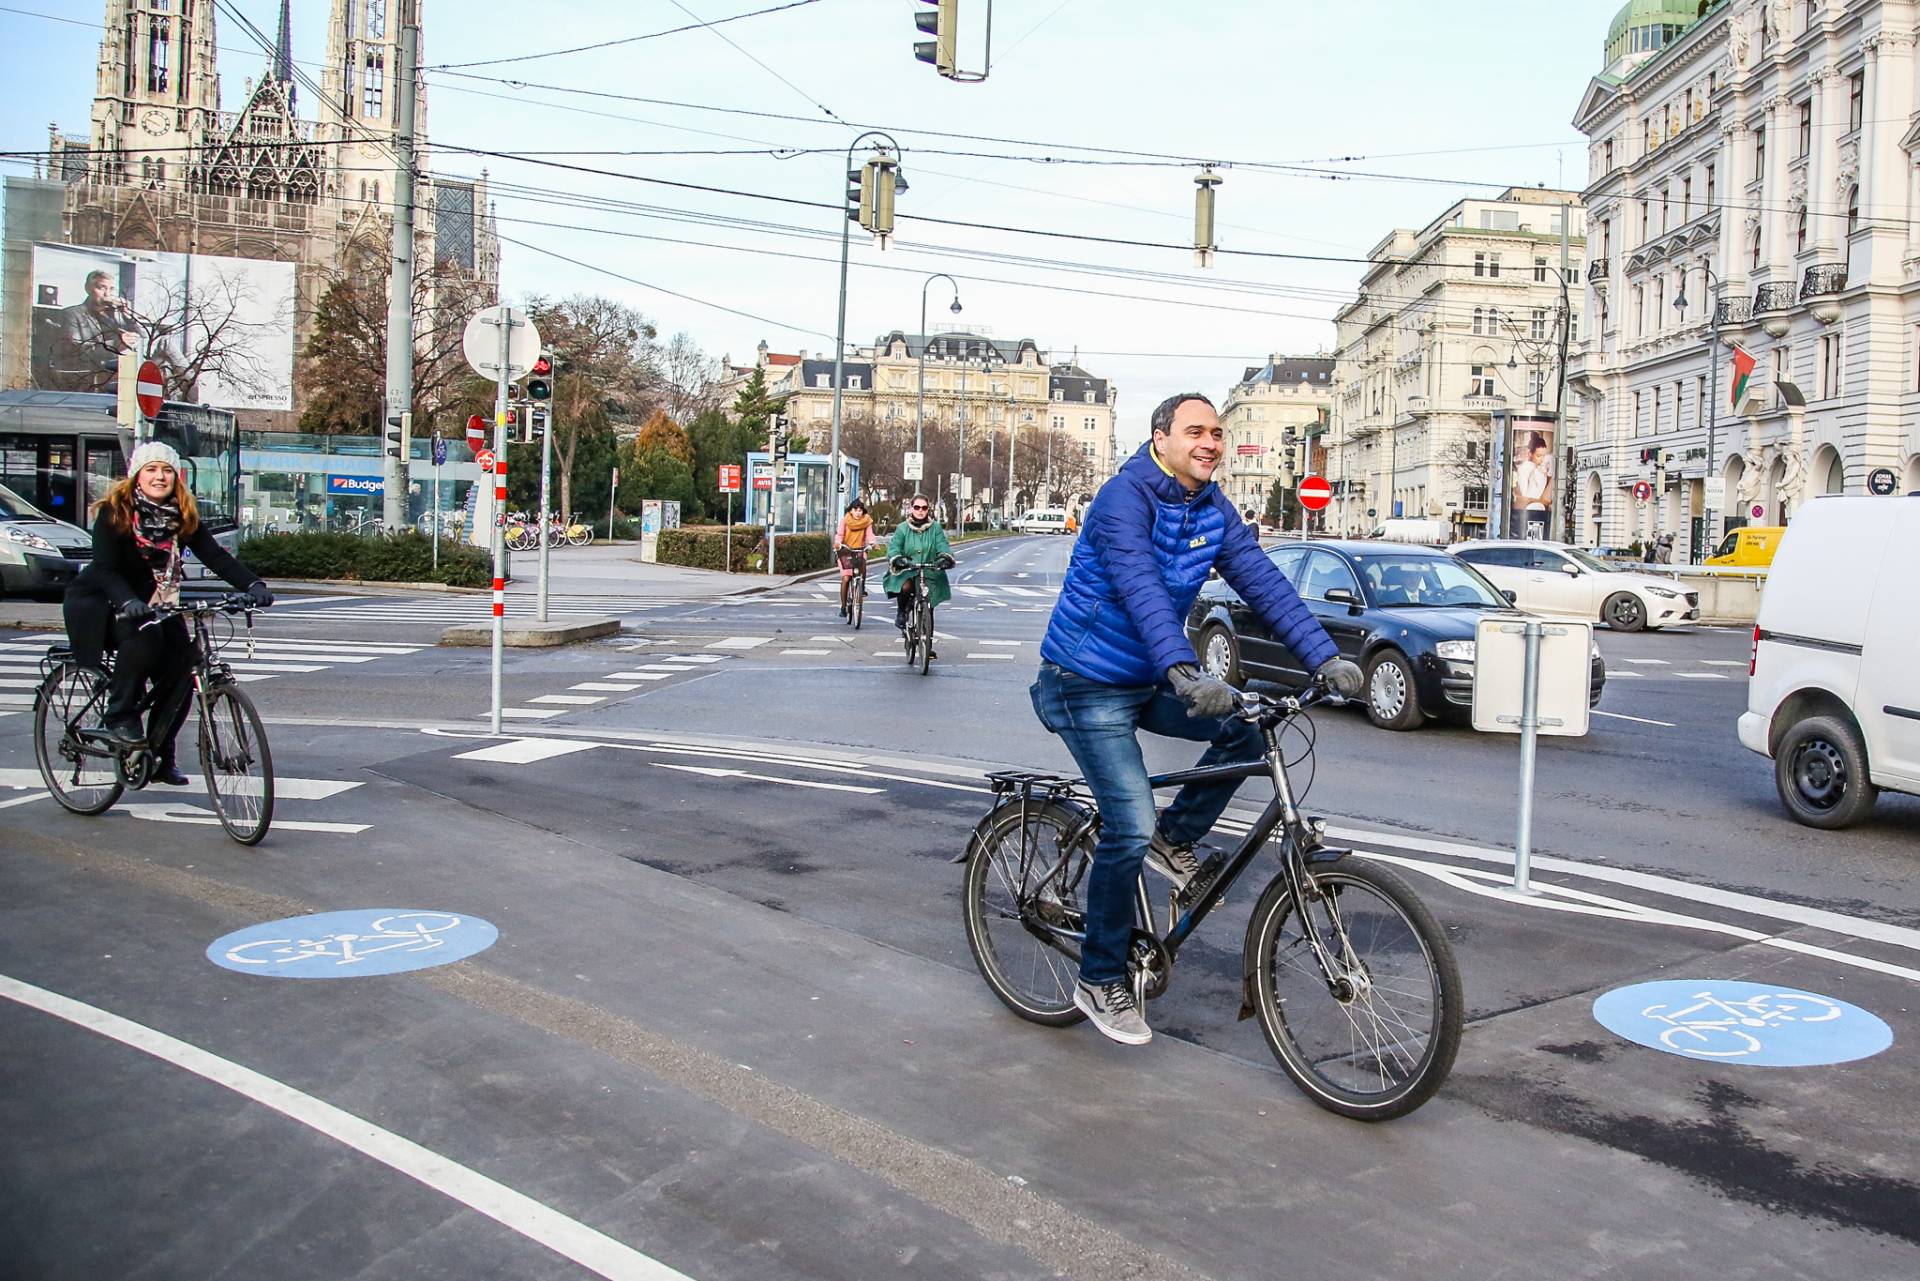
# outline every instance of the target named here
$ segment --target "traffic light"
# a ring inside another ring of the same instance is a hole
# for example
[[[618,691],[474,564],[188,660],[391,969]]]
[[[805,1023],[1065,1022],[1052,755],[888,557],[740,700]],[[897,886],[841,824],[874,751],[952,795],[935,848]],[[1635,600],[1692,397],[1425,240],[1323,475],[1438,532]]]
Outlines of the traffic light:
[[[550,353],[543,351],[538,356],[526,376],[524,385],[526,397],[534,401],[543,401],[551,399],[552,389],[553,360]]]
[[[410,457],[411,433],[411,412],[403,412],[396,415],[389,415],[386,420],[387,428],[385,435],[385,452],[388,457],[404,460]]]
[[[506,438],[510,441],[517,441],[520,426],[524,421],[522,407],[510,404],[506,411]]]
[[[1639,461],[1644,464],[1651,464],[1658,468],[1663,463],[1663,451],[1660,447],[1642,448],[1639,454]]]
[[[549,411],[545,406],[535,405],[528,408],[529,428],[527,439],[528,443],[540,441],[545,435],[548,427]]]
[[[915,58],[934,65],[941,76],[952,78],[956,75],[957,27],[958,0],[921,0],[925,4],[933,6],[932,11],[917,11],[914,16],[915,26],[919,32],[933,36],[933,40],[916,42],[914,46]]]
[[[790,422],[785,414],[776,414],[770,420],[769,454],[776,467],[785,462],[788,458]]]
[[[903,184],[900,177],[897,158],[883,154],[869,159],[861,169],[848,171],[848,217],[876,237],[882,250],[887,247],[894,229],[896,193]]]

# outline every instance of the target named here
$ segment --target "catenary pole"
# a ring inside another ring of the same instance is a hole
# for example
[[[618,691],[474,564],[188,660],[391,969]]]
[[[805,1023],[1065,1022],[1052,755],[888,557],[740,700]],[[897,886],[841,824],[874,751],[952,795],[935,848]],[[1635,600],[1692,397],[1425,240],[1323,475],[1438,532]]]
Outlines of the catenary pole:
[[[415,191],[415,162],[414,139],[419,27],[409,22],[400,28],[396,74],[397,128],[394,149],[397,158],[393,187],[391,258],[387,323],[385,419],[410,414],[412,408],[414,215]],[[404,435],[399,457],[387,456],[383,448],[384,474],[383,516],[389,531],[405,526],[408,503],[409,447]]]

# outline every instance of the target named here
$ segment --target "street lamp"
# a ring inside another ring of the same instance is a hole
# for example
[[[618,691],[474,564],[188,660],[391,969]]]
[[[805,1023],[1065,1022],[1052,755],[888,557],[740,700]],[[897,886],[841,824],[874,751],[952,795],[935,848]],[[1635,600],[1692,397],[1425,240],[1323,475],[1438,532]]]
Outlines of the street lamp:
[[[923,455],[925,366],[927,340],[926,323],[927,291],[934,279],[945,279],[953,286],[954,294],[950,307],[951,313],[960,314],[962,308],[958,295],[957,281],[944,273],[934,273],[923,284],[920,318],[920,349],[918,367],[918,387],[915,453]],[[916,480],[916,495],[921,492],[920,481]]]
[[[849,255],[850,225],[855,216],[853,201],[858,189],[851,193],[843,187],[843,211],[847,216],[843,219],[839,282],[838,315],[834,364],[830,454],[830,502],[827,519],[831,522],[841,509],[842,469],[840,449]],[[889,174],[874,199],[885,206],[884,219],[887,234],[891,231],[893,190],[905,190],[906,183],[896,175]],[[870,130],[857,136],[846,150],[845,167],[850,170],[854,151],[867,139],[881,139],[891,148],[893,157],[904,156],[904,151],[890,135],[882,131]]]
[[[964,454],[966,430],[965,407],[964,401],[959,407],[955,502],[958,537],[965,537],[965,491]],[[983,357],[980,368],[983,375],[990,379],[992,367],[991,359]],[[961,373],[961,394],[964,398],[965,376],[964,369]],[[991,397],[991,383],[987,383],[987,398]]]
[[[1703,482],[1703,513],[1705,544],[1709,549],[1716,544],[1715,521],[1718,505],[1712,501],[1716,471],[1717,417],[1717,376],[1721,313],[1718,296],[1724,284],[1710,268],[1702,264],[1703,279],[1714,294],[1710,323],[1708,351],[1709,365],[1709,401],[1706,461]],[[1684,315],[1687,304],[1684,272],[1681,287],[1673,301],[1674,307]]]

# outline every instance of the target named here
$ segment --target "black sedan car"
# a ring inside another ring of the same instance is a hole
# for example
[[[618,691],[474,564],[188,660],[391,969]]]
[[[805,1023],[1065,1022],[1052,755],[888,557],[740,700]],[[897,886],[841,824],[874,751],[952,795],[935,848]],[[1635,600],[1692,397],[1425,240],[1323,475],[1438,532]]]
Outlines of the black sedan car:
[[[1267,552],[1336,642],[1342,655],[1361,665],[1366,677],[1364,703],[1374,724],[1397,731],[1415,728],[1428,716],[1464,719],[1471,714],[1476,624],[1490,612],[1516,613],[1509,599],[1473,569],[1441,549],[1366,541],[1285,542]],[[1300,659],[1272,636],[1247,605],[1217,577],[1205,584],[1186,622],[1187,633],[1207,672],[1239,686],[1251,678],[1302,687],[1308,678]],[[1590,702],[1599,701],[1606,669],[1596,647],[1591,660]]]

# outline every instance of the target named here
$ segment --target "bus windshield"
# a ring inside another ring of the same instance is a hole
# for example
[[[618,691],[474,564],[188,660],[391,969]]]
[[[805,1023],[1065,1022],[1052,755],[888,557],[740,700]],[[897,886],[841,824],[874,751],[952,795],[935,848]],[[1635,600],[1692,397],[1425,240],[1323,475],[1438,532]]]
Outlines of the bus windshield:
[[[238,466],[238,443],[234,416],[230,412],[169,402],[153,422],[154,437],[179,452],[203,522],[215,533],[235,526],[237,522]]]

